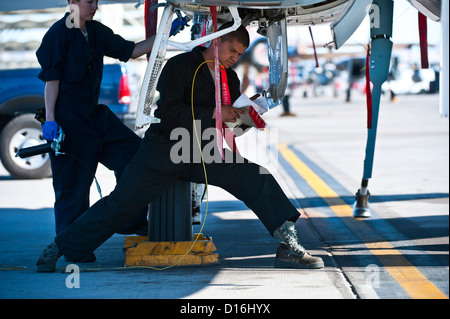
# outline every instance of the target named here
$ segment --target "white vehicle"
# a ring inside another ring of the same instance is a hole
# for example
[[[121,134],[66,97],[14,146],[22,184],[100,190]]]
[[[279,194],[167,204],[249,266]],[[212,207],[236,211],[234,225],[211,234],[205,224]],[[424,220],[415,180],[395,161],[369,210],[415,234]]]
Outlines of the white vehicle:
[[[436,75],[434,69],[413,70],[411,67],[406,69],[400,69],[398,77],[394,80],[384,84],[384,88],[391,90],[396,94],[420,94],[429,93],[431,90],[431,84],[436,81]]]

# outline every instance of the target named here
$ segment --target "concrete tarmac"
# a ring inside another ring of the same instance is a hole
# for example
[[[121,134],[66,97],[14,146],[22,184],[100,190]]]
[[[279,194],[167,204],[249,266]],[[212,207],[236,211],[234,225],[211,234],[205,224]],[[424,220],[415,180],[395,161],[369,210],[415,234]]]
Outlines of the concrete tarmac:
[[[449,121],[438,114],[440,100],[436,95],[402,96],[397,104],[384,99],[382,105],[373,176],[370,183],[372,218],[363,220],[353,219],[351,207],[362,177],[366,135],[366,110],[363,96],[356,96],[352,103],[343,103],[340,98],[324,98],[306,99],[296,95],[291,98],[292,111],[297,117],[280,117],[281,107],[271,111],[264,118],[271,128],[268,133],[252,131],[238,140],[240,153],[269,168],[303,216],[296,225],[303,245],[313,254],[324,258],[326,268],[317,270],[276,269],[273,264],[278,243],[270,236],[255,215],[242,203],[221,189],[209,187],[208,210],[203,233],[212,237],[220,259],[220,265],[200,267],[176,267],[164,270],[124,268],[123,235],[115,235],[96,251],[97,261],[90,264],[77,264],[81,271],[77,289],[74,277],[64,272],[69,263],[60,258],[57,273],[45,274],[35,273],[35,263],[40,253],[54,238],[53,193],[50,178],[39,180],[15,180],[0,166],[0,299],[47,299],[97,298],[104,299],[216,299],[224,301],[231,299],[402,299],[449,298]],[[100,166],[97,174],[104,196],[113,189],[115,181],[112,173]],[[93,186],[91,196],[92,203],[100,198]],[[201,209],[205,217],[205,201]]]

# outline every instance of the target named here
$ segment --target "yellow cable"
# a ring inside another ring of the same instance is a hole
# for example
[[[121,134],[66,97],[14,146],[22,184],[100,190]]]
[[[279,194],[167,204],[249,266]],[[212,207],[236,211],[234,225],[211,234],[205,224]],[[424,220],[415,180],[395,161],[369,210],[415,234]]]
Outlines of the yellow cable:
[[[205,216],[200,230],[199,235],[201,234],[205,224],[207,215],[208,214],[209,198],[208,181],[206,167],[202,150],[200,141],[198,135],[194,110],[194,90],[196,77],[199,70],[205,63],[212,62],[216,62],[213,60],[207,60],[200,64],[196,70],[193,77],[191,93],[191,108],[193,123],[194,132],[196,139],[200,152],[202,163],[205,178],[206,192],[206,207]],[[192,249],[198,240],[199,236],[197,236],[191,246],[188,250],[180,259],[180,260],[173,264],[162,268],[147,266],[141,266],[123,267],[126,268],[141,268],[157,270],[165,270],[173,267],[180,263]]]
[[[203,154],[201,144],[198,135],[194,110],[194,90],[196,77],[199,70],[205,63],[212,62],[216,62],[213,60],[207,60],[200,64],[196,70],[193,78],[191,92],[191,108],[193,123],[194,132],[196,139],[200,152],[202,163],[205,178],[206,192],[206,207],[205,216],[200,230],[199,235],[201,234],[205,224],[207,215],[208,214],[209,198],[208,181],[206,167]],[[197,236],[191,246],[188,250],[180,259],[180,260],[173,264],[162,268],[147,266],[141,266],[121,267],[113,268],[118,269],[124,268],[129,269],[138,268],[158,270],[165,270],[173,267],[180,263],[192,249],[198,240],[199,236]]]
[[[199,234],[201,234],[205,224],[208,212],[209,200],[209,196],[208,181],[206,167],[202,150],[201,143],[199,139],[194,110],[194,94],[195,82],[197,74],[201,67],[206,63],[211,62],[216,62],[213,60],[207,60],[200,64],[196,70],[193,78],[191,92],[191,109],[193,121],[193,126],[197,144],[199,148],[201,157],[204,174],[205,178],[206,192],[206,208],[205,215]],[[162,268],[147,266],[141,266],[123,267],[126,268],[141,268],[157,270],[165,270],[173,267],[180,263],[192,249],[198,240],[199,236],[197,236],[191,246],[188,250],[180,259],[180,260],[173,264]]]
[[[210,62],[214,62],[214,60],[207,60],[200,64],[196,70],[193,77],[191,93],[191,108],[193,123],[194,132],[196,139],[200,152],[202,163],[205,178],[206,192],[206,205],[205,216],[200,230],[199,235],[201,234],[205,224],[207,215],[208,214],[209,198],[208,181],[206,167],[202,150],[201,143],[199,139],[198,134],[194,110],[194,90],[196,77],[199,70],[204,64]],[[181,257],[179,261],[178,261],[172,265],[161,268],[154,267],[148,266],[137,266],[137,268],[143,268],[147,268],[157,270],[163,270],[171,268],[175,266],[181,262],[192,249],[198,240],[199,236],[197,236],[191,246],[185,254]],[[136,268],[135,266],[129,268]]]

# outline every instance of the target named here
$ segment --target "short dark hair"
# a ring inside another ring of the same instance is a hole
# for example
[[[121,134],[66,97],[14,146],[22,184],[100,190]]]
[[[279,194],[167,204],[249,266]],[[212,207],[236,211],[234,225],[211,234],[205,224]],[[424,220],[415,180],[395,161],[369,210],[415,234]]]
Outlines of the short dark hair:
[[[227,34],[221,37],[222,40],[231,42],[235,39],[240,43],[246,47],[249,47],[250,43],[250,39],[249,34],[247,30],[244,26],[241,25],[238,29]],[[226,22],[226,23],[222,25],[219,29],[219,31],[230,27],[233,26],[234,22]]]

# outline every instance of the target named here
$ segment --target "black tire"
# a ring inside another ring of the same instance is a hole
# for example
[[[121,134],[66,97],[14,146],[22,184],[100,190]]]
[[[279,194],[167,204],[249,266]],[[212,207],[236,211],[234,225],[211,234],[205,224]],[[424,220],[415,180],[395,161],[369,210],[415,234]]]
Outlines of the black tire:
[[[14,177],[20,179],[38,179],[48,177],[51,175],[50,159],[48,154],[43,154],[23,159],[14,156],[20,148],[35,146],[46,142],[42,135],[42,129],[40,123],[35,119],[33,114],[23,114],[12,119],[3,129],[0,135],[0,158],[3,165],[8,172]]]

